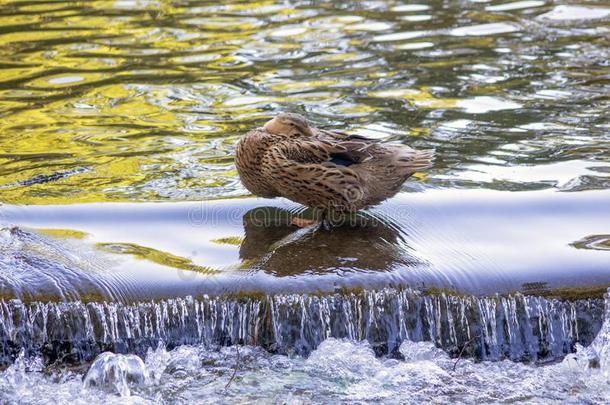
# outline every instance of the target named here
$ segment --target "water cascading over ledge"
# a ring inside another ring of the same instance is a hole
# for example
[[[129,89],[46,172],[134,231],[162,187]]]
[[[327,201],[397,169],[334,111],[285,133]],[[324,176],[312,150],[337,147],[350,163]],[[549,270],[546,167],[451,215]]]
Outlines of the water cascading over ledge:
[[[601,327],[604,306],[602,298],[565,301],[517,294],[505,296],[476,297],[445,294],[426,294],[413,290],[384,289],[377,291],[346,292],[327,295],[275,295],[189,298],[131,304],[66,302],[60,303],[24,303],[18,300],[0,301],[0,341],[3,363],[10,363],[22,350],[31,355],[43,355],[47,362],[57,361],[71,363],[91,361],[98,353],[106,350],[142,354],[162,341],[170,348],[185,344],[227,345],[234,344],[259,345],[273,352],[307,354],[326,338],[333,337],[369,341],[378,354],[395,352],[404,339],[416,341],[431,341],[455,356],[466,346],[465,352],[481,360],[498,360],[506,358],[519,361],[549,361],[558,359],[573,350],[576,343],[589,345]]]

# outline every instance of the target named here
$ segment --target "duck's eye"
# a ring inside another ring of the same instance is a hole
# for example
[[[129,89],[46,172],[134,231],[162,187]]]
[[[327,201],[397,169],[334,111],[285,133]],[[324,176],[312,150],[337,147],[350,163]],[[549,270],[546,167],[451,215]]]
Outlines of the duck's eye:
[[[289,125],[294,126],[292,127],[297,126],[295,124],[291,122]]]

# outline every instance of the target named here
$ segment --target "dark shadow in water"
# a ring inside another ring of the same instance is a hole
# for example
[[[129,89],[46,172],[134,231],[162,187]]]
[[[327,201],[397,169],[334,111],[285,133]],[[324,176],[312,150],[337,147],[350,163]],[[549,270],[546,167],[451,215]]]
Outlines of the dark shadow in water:
[[[422,262],[409,253],[409,249],[397,226],[386,219],[366,213],[358,213],[346,218],[338,225],[329,230],[317,229],[313,226],[305,228],[299,228],[291,224],[292,217],[297,216],[311,218],[312,214],[309,210],[298,213],[275,207],[268,206],[255,208],[247,212],[243,217],[245,236],[239,251],[240,258],[254,270],[261,270],[279,277],[311,273],[318,274],[356,270],[384,271],[393,269],[396,265],[413,266]]]

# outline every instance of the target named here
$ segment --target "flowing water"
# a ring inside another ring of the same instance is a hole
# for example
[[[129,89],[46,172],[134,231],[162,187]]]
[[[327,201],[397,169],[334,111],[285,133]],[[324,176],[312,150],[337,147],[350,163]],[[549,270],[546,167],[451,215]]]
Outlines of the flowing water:
[[[216,349],[203,345],[183,345],[169,351],[162,343],[141,357],[104,352],[94,361],[86,375],[82,371],[45,369],[41,358],[29,357],[22,353],[13,365],[0,374],[0,390],[8,401],[27,403],[47,402],[52,403],[174,403],[178,402],[227,403],[254,401],[266,403],[356,402],[419,403],[425,402],[466,403],[526,402],[531,403],[607,403],[610,393],[610,297],[609,293],[600,331],[588,347],[579,346],[576,354],[568,355],[559,363],[543,366],[537,366],[508,361],[475,363],[470,359],[450,359],[447,353],[428,342],[405,341],[398,347],[394,356],[377,356],[368,342],[359,340],[327,338],[307,357],[274,354],[254,346],[233,346]]]
[[[47,363],[59,360],[77,362],[90,360],[102,350],[143,353],[162,342],[172,347],[182,344],[247,344],[258,345],[278,353],[307,355],[326,339],[333,337],[367,341],[378,354],[394,353],[404,341],[431,341],[456,356],[463,350],[483,360],[496,360],[507,358],[518,361],[554,360],[561,358],[577,344],[590,344],[600,328],[604,312],[601,298],[566,302],[538,297],[525,297],[519,294],[481,298],[441,294],[425,295],[417,291],[385,289],[384,290],[316,296],[302,294],[265,296],[259,298],[203,297],[197,300],[191,298],[123,305],[114,303],[37,303],[25,305],[20,301],[0,302],[0,335],[3,339],[6,358],[15,357],[23,350],[34,355],[45,355]]]
[[[480,295],[520,291],[532,294],[569,298],[600,297],[610,283],[610,253],[604,241],[610,228],[610,197],[606,191],[582,191],[575,193],[556,193],[546,190],[519,193],[473,190],[431,190],[421,193],[403,194],[367,213],[350,218],[350,222],[329,232],[299,229],[289,224],[294,215],[308,216],[298,206],[281,200],[241,199],[208,202],[118,203],[29,206],[5,206],[1,213],[8,226],[0,233],[1,299],[43,300],[70,300],[131,302],[189,296],[233,294],[331,293],[339,289],[373,289],[402,286],[421,289],[447,289],[454,293]]]
[[[610,284],[610,126],[608,120],[610,7],[597,1],[506,0],[316,2],[298,1],[223,2],[144,0],[68,2],[0,0],[0,364],[0,402],[109,403],[146,403],[262,401],[267,402],[575,402],[604,403],[610,401],[610,303],[601,299]],[[311,214],[285,201],[252,199],[238,180],[233,161],[234,143],[244,133],[281,111],[301,112],[316,125],[437,151],[433,169],[415,175],[396,198],[327,233],[291,227],[291,217]]]

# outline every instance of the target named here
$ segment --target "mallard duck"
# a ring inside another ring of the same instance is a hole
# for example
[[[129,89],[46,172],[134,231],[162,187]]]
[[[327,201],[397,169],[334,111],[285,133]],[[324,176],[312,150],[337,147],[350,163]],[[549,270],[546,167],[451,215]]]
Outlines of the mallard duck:
[[[354,212],[380,203],[398,192],[403,184],[414,172],[430,168],[434,152],[430,150],[416,150],[404,145],[384,143],[366,137],[312,127],[303,116],[292,113],[281,113],[261,127],[251,130],[241,138],[236,147],[236,166],[243,185],[254,195],[268,198],[283,197],[323,212],[324,218],[330,213]]]

